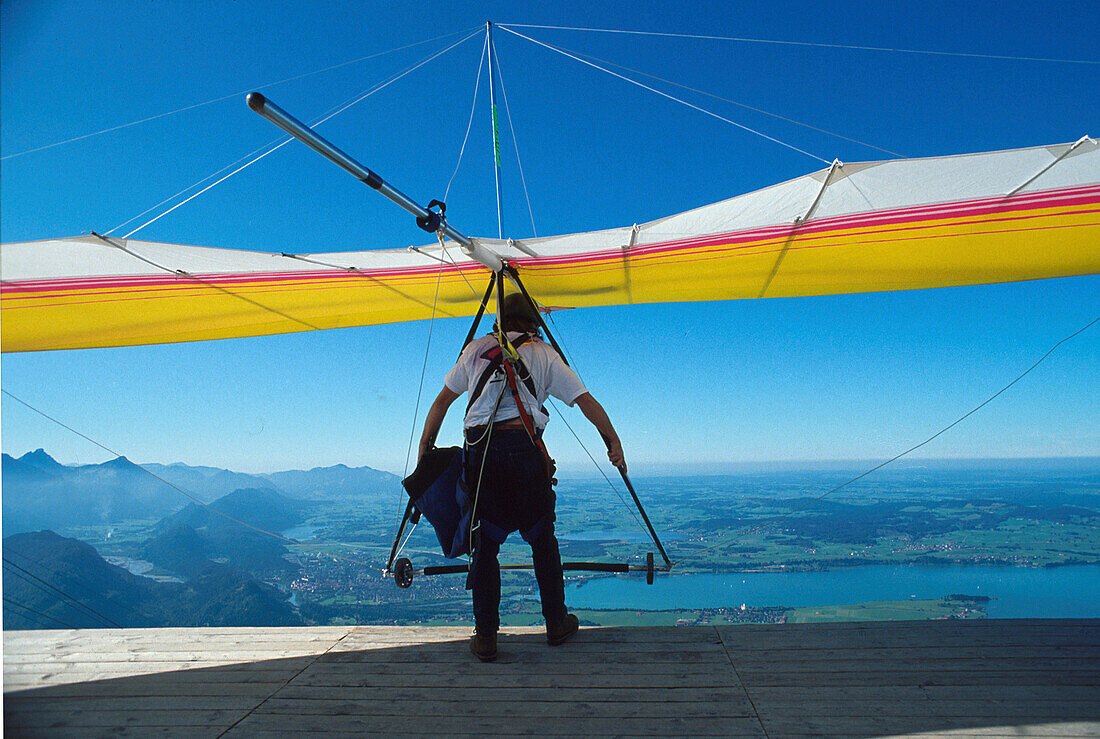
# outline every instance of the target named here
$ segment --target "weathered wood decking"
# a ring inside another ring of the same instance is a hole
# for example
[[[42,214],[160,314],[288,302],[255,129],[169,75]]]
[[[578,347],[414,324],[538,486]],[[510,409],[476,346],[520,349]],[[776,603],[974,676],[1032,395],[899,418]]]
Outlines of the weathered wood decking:
[[[1100,735],[1100,621],[988,621],[902,622],[772,626],[584,629],[567,646],[549,648],[538,629],[513,629],[502,634],[499,661],[482,665],[468,653],[465,629],[373,627],[266,629],[187,629],[4,632],[4,729],[13,736],[181,735],[203,737],[317,733],[729,736],[872,736],[949,733],[987,736]]]

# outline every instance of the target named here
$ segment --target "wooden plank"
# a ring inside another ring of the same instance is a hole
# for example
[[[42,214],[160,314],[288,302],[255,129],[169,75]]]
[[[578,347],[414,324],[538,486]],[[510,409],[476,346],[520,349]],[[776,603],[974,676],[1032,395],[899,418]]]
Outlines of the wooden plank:
[[[472,676],[489,675],[502,679],[515,675],[526,675],[534,673],[564,675],[618,675],[641,674],[654,677],[662,676],[711,675],[730,681],[736,681],[736,676],[729,664],[714,660],[705,662],[681,662],[669,661],[646,664],[642,670],[624,669],[623,665],[612,662],[594,662],[590,664],[582,661],[552,663],[541,663],[537,670],[531,668],[535,661],[513,660],[482,664],[470,654],[468,660],[447,665],[446,671],[441,671],[438,664],[421,662],[331,663],[315,663],[295,681],[308,678],[323,681],[327,676],[338,682],[348,676],[422,675],[428,678],[432,677],[465,679]]]
[[[670,627],[594,627],[582,626],[579,634],[588,640],[603,643],[626,642],[673,643],[718,640],[713,626]],[[392,640],[407,641],[413,640],[425,643],[435,641],[458,641],[468,639],[473,630],[469,627],[446,628],[424,627],[366,627],[358,627],[347,636],[347,640],[365,639],[381,642]],[[545,630],[541,627],[504,627],[499,631],[501,638],[512,638],[533,643],[545,641]]]
[[[962,634],[952,638],[946,638],[942,635],[922,635],[918,632],[908,633],[904,639],[894,639],[891,635],[871,632],[864,635],[838,635],[835,639],[823,634],[809,634],[804,636],[792,633],[786,633],[749,640],[724,638],[724,643],[728,649],[746,652],[766,653],[775,650],[834,649],[838,650],[916,646],[925,648],[1010,647],[1048,648],[1053,647],[1081,648],[1096,647],[1100,640],[1083,638],[1068,634],[1050,635],[1043,639],[1024,633],[1015,632],[1003,636],[993,633]]]
[[[924,661],[932,660],[987,659],[1027,659],[1039,657],[1044,658],[1071,659],[1082,661],[1100,661],[1100,645],[1078,646],[1062,645],[1045,647],[1037,646],[1009,646],[999,645],[979,646],[969,645],[954,647],[931,647],[923,645],[902,645],[886,647],[818,648],[808,648],[773,650],[766,653],[728,648],[729,657],[738,663],[751,664],[774,660],[777,655],[803,663],[834,661],[839,657],[846,660]]]
[[[1045,672],[1010,670],[1002,671],[944,671],[901,670],[890,672],[863,673],[859,672],[774,672],[740,676],[745,686],[792,686],[811,687],[823,684],[858,686],[863,685],[976,686],[996,685],[1019,686],[1023,685],[1050,686],[1100,685],[1100,672],[1087,673],[1083,672],[1067,674],[1055,671]]]
[[[799,718],[780,720],[763,719],[763,723],[769,737],[842,736],[842,737],[908,735],[926,733],[936,736],[944,736],[948,731],[963,735],[1028,736],[1096,736],[1100,725],[1093,722],[1037,720],[1033,722],[985,721],[979,719],[940,717],[921,718],[855,717],[845,719],[823,718]]]
[[[303,657],[316,658],[325,652],[289,650],[253,653],[243,652],[214,651],[166,652],[152,650],[143,652],[106,652],[102,653],[88,652],[77,652],[69,654],[50,655],[45,658],[52,664],[81,664],[148,663],[152,662],[188,664],[195,663],[210,663],[212,655],[216,656],[216,662],[220,664],[270,662],[286,658]],[[41,664],[42,657],[35,655],[5,655],[5,664],[15,668],[19,666]]]
[[[148,694],[157,691],[178,691],[182,694],[202,695],[204,690],[214,691],[223,688],[228,691],[237,690],[244,693],[251,689],[258,691],[284,685],[291,678],[292,674],[274,674],[252,673],[240,675],[229,675],[222,673],[188,673],[155,673],[148,675],[125,675],[104,679],[44,683],[40,680],[32,683],[21,682],[15,683],[4,680],[5,697],[57,691],[59,695],[78,695],[100,690],[117,694]]]
[[[645,718],[747,718],[755,715],[748,701],[739,702],[729,701],[667,704],[651,695],[649,701],[549,701],[528,697],[513,701],[498,700],[493,689],[487,688],[472,700],[441,699],[438,695],[427,700],[404,700],[392,702],[369,700],[347,700],[316,698],[307,700],[272,698],[263,705],[262,712],[295,716],[335,716],[389,717],[395,715],[415,716],[427,722],[437,716],[483,719],[497,718],[498,725],[509,726],[513,717],[554,717],[555,722],[563,717]]]
[[[104,671],[137,671],[147,669],[158,671],[173,670],[184,670],[222,667],[243,670],[268,671],[283,670],[299,670],[315,662],[315,656],[303,657],[284,658],[276,660],[248,661],[212,659],[187,661],[173,660],[138,660],[119,662],[99,662],[92,657],[85,661],[67,663],[61,662],[54,664],[31,664],[21,663],[5,664],[5,675],[32,674],[36,672],[96,672],[101,664]]]
[[[924,631],[928,633],[981,632],[986,631],[1015,632],[1019,631],[1040,632],[1096,631],[1100,629],[1098,618],[1080,619],[986,619],[964,620],[950,619],[930,620],[862,621],[785,624],[778,625],[778,630],[783,632],[832,633],[855,632],[872,630],[882,633],[914,631]],[[749,625],[730,624],[713,626],[723,631],[750,633],[754,632],[765,633],[776,631],[776,624],[759,624]]]
[[[243,641],[239,639],[221,640],[195,638],[184,641],[143,640],[122,642],[85,640],[78,642],[36,645],[30,645],[20,642],[5,645],[5,655],[47,655],[95,652],[114,653],[140,653],[151,651],[170,653],[176,652],[211,651],[251,652],[260,653],[294,650],[322,652],[336,645],[340,641],[327,639],[306,639],[278,641],[265,640]],[[406,644],[415,644],[421,642],[410,641]]]
[[[967,719],[975,722],[998,721],[1027,722],[1063,720],[1085,720],[1100,721],[1100,708],[1087,702],[1039,701],[1024,702],[988,700],[984,701],[904,701],[878,700],[872,699],[859,702],[799,701],[795,700],[754,702],[759,715],[764,722],[770,719],[783,720],[799,717],[810,719],[867,717],[918,718],[942,717],[952,719]]]
[[[186,638],[203,638],[224,636],[244,639],[253,638],[260,632],[267,638],[284,638],[299,639],[305,633],[313,637],[334,638],[365,628],[391,629],[395,627],[320,626],[314,627],[287,626],[283,627],[180,627],[80,629],[43,630],[9,630],[4,632],[5,642],[9,639],[54,641],[80,639],[144,640],[154,636],[159,639]],[[452,628],[453,633],[462,633],[462,628]],[[421,631],[430,628],[434,631],[440,630],[430,627],[420,627]],[[418,627],[409,627],[414,630]]]
[[[1100,620],[1093,618],[1044,619],[987,619],[965,620],[947,619],[926,621],[921,620],[873,621],[846,621],[778,625],[781,630],[830,631],[843,631],[871,629],[885,631],[915,629],[934,631],[963,630],[967,629],[982,630],[992,627],[997,629],[1010,630],[1023,628],[1034,629],[1063,630],[1074,627],[1080,627],[1094,630],[1100,628]],[[732,624],[713,627],[723,630],[768,632],[776,629],[777,625],[772,624]]]
[[[4,713],[4,731],[14,736],[40,735],[51,737],[64,734],[68,730],[76,734],[89,735],[89,730],[101,730],[94,733],[115,734],[117,728],[144,731],[155,728],[174,729],[177,734],[184,733],[193,734],[199,730],[209,736],[215,736],[231,726],[245,716],[246,712],[230,710],[204,710],[190,710],[140,711],[129,713],[114,711],[53,711],[22,713]]]
[[[1100,686],[1078,685],[1047,686],[1035,685],[996,685],[970,686],[953,685],[949,686],[924,686],[920,689],[932,700],[985,700],[992,696],[1000,699],[1026,701],[1030,700],[1091,701],[1100,707]]]
[[[5,698],[4,712],[29,713],[53,710],[62,710],[76,712],[85,710],[94,711],[117,711],[122,712],[160,710],[250,710],[260,702],[249,696],[210,696],[181,696],[166,694],[156,696],[84,695],[61,697],[48,696],[38,697]]]
[[[286,679],[261,682],[256,681],[246,682],[233,681],[157,679],[157,675],[138,679],[128,678],[68,684],[55,686],[8,690],[4,694],[4,701],[17,701],[24,698],[45,698],[49,699],[86,696],[127,696],[134,697],[145,696],[154,697],[167,695],[176,696],[240,696],[267,697],[286,684]]]
[[[511,687],[529,689],[552,690],[573,688],[581,685],[591,688],[644,688],[654,691],[676,688],[718,688],[736,685],[735,679],[725,675],[699,674],[652,676],[641,674],[615,674],[586,677],[583,673],[573,674],[546,674],[523,672],[507,675],[485,670],[481,675],[465,676],[417,673],[411,674],[393,673],[385,675],[347,673],[339,682],[329,676],[319,679],[313,676],[304,675],[294,679],[291,684],[321,688],[338,686],[363,688],[410,687],[422,687],[445,691],[453,688],[458,682],[467,687]]]
[[[281,689],[276,694],[277,699],[289,701],[331,700],[348,701],[370,700],[374,702],[425,701],[439,700],[442,696],[447,700],[473,702],[485,700],[490,692],[492,700],[511,704],[528,699],[553,702],[592,702],[651,703],[657,701],[669,704],[686,704],[710,702],[726,704],[750,703],[743,689],[718,686],[704,688],[684,687],[655,689],[635,687],[622,687],[604,688],[581,685],[550,690],[487,684],[479,687],[463,684],[450,690],[443,696],[437,687],[408,687],[382,686],[365,691],[357,687],[330,687],[320,688],[291,685]]]
[[[217,737],[220,731],[211,731],[205,723],[194,727],[185,725],[123,727],[110,725],[101,727],[79,727],[67,728],[51,727],[47,730],[34,727],[19,727],[8,729],[18,736],[31,737],[48,737],[48,739],[86,739],[90,736],[137,737],[144,739],[148,737],[169,737],[178,738],[182,736],[193,737]],[[289,731],[285,736],[293,736]],[[232,724],[227,723],[226,727]]]
[[[341,684],[349,677],[376,677],[383,678],[396,675],[421,676],[430,682],[440,679],[460,680],[485,675],[504,681],[514,676],[535,674],[569,676],[583,680],[584,676],[608,676],[641,675],[667,680],[693,675],[703,677],[711,676],[731,684],[738,682],[736,675],[728,664],[709,662],[676,664],[666,663],[647,665],[644,670],[624,670],[621,665],[610,663],[582,664],[546,664],[536,671],[531,669],[528,663],[517,661],[487,665],[473,660],[471,655],[471,661],[450,665],[445,672],[440,671],[438,665],[419,663],[373,663],[366,666],[354,663],[326,664],[315,664],[295,679],[295,683],[306,682],[322,685],[331,680],[333,684]]]
[[[810,687],[773,687],[750,685],[745,689],[754,701],[765,703],[772,701],[813,701],[860,702],[874,699],[894,701],[969,701],[1008,700],[1027,702],[1075,701],[1100,703],[1100,688],[1093,686],[926,686],[907,685],[901,686],[840,686],[829,684],[821,684]]]
[[[572,662],[595,663],[612,662],[627,665],[648,664],[656,662],[697,661],[715,660],[728,661],[726,654],[721,649],[711,650],[678,650],[674,653],[662,652],[613,652],[592,648],[584,648],[579,645],[569,648],[557,648],[552,651],[549,647],[528,651],[506,643],[498,643],[499,660],[503,662],[518,658],[527,663],[568,663]],[[467,662],[472,658],[467,645],[463,643],[439,649],[418,648],[356,652],[328,653],[318,658],[317,662],[321,664],[357,663],[385,663],[410,662],[433,663]]]
[[[717,638],[670,641],[645,641],[603,640],[589,638],[589,634],[583,631],[568,642],[571,647],[581,644],[606,651],[659,653],[680,649],[719,649],[723,646]],[[468,643],[470,635],[466,634],[460,639],[420,641],[410,640],[383,642],[372,640],[359,640],[349,637],[333,645],[332,652],[342,652],[358,650],[370,651],[401,648],[410,646],[460,644]],[[517,645],[527,648],[538,648],[548,646],[544,634],[533,638],[523,635],[498,634],[498,642]]]
[[[845,655],[836,659],[805,662],[795,659],[778,658],[766,661],[748,662],[734,660],[734,665],[740,675],[766,673],[778,668],[785,672],[827,672],[831,673],[854,672],[891,672],[898,669],[917,669],[949,673],[957,670],[998,672],[1007,669],[1042,672],[1095,673],[1100,667],[1096,660],[1080,660],[1070,657],[1059,658],[1007,659],[957,659],[867,660],[847,659]]]
[[[586,736],[765,736],[755,718],[614,718],[609,719],[560,716],[551,721],[541,717],[511,716],[505,725],[497,718],[433,716],[429,724],[416,716],[360,717],[356,716],[303,716],[295,721],[294,730],[300,734],[315,732],[405,734],[423,732],[441,736],[458,735],[493,735]],[[235,726],[227,735],[244,737],[271,731],[287,731],[287,718],[283,715],[256,712]]]
[[[221,667],[202,663],[138,664],[114,663],[119,666],[115,669],[100,668],[93,665],[75,665],[61,666],[49,672],[6,673],[4,677],[5,692],[9,690],[126,678],[135,679],[150,675],[180,674],[195,673],[195,679],[205,679],[216,680],[223,679],[223,675],[216,672]],[[232,680],[239,682],[258,682],[274,680],[286,681],[299,672],[305,665],[260,669],[251,664],[234,664],[227,666],[240,671],[232,673]]]

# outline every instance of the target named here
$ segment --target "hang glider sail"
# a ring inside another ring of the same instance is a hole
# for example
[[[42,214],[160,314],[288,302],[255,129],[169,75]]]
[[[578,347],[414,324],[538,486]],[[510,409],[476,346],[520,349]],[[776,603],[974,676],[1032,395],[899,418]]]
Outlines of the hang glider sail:
[[[558,308],[644,303],[805,296],[983,284],[1100,273],[1100,144],[1086,137],[1075,143],[947,157],[844,164],[704,207],[632,227],[519,241],[471,239],[476,249],[495,254],[522,274],[524,284],[544,306]],[[414,249],[294,255],[176,245],[93,236],[0,245],[0,342],[5,352],[121,346],[230,338],[475,314],[487,267],[454,243]]]

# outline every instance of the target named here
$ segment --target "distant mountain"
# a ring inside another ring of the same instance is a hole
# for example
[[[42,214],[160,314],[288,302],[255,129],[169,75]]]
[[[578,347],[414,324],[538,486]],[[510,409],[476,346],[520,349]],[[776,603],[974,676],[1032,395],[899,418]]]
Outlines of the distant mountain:
[[[3,581],[3,625],[5,629],[46,628],[81,628],[171,626],[298,626],[303,622],[278,589],[250,579],[226,566],[212,566],[186,584],[161,583],[129,573],[124,569],[107,563],[90,545],[46,531],[13,535],[3,539],[4,576]]]
[[[256,527],[276,532],[290,528],[302,522],[313,506],[309,501],[291,499],[265,487],[236,490],[214,501],[207,507],[191,503],[178,512],[168,517],[158,524],[158,528],[180,524],[185,524],[200,529],[208,529],[213,532],[234,531],[248,528],[225,517],[234,518]]]
[[[225,469],[210,467],[185,465],[179,462],[167,465],[150,463],[141,465],[151,472],[190,493],[204,502],[209,502],[238,489],[255,488],[271,488],[276,487],[263,476],[235,472]]]
[[[5,537],[3,541],[3,566],[4,628],[99,628],[115,626],[155,626],[164,622],[165,616],[161,608],[154,581],[134,575],[122,568],[107,563],[92,546],[74,539],[63,538],[50,530]]]
[[[318,467],[307,471],[295,470],[262,475],[279,489],[291,495],[314,500],[336,500],[354,498],[370,498],[384,495],[392,496],[395,490],[400,490],[400,478],[396,475],[364,466],[355,468],[340,464],[329,467]]]
[[[186,578],[195,577],[212,566],[216,557],[212,545],[191,526],[184,524],[178,524],[166,528],[149,540],[145,542],[137,552],[137,558],[153,563],[166,570]]]
[[[156,535],[140,549],[140,557],[186,577],[194,577],[215,562],[223,562],[232,567],[256,576],[265,577],[274,573],[284,574],[296,572],[299,567],[285,558],[288,550],[281,541],[249,526],[276,533],[293,527],[303,521],[313,507],[313,503],[288,498],[268,489],[246,489],[236,491],[213,502],[208,507],[192,504],[159,522],[155,528]]]
[[[100,465],[63,466],[40,449],[15,459],[4,453],[0,462],[3,485],[3,526],[5,533],[11,533],[94,524],[105,524],[128,519],[155,518],[163,517],[182,506],[184,497],[161,481],[149,475],[123,456]]]
[[[396,475],[366,467],[351,468],[345,465],[253,475],[218,468],[170,464],[146,464],[139,467],[123,457],[100,464],[68,466],[60,464],[41,448],[17,458],[2,454],[3,502],[3,529],[7,533],[118,523],[126,520],[162,518],[184,507],[188,502],[180,489],[206,503],[241,489],[266,490],[309,500],[361,500],[393,495],[401,486]]]
[[[36,469],[46,474],[53,474],[66,468],[55,460],[41,448],[32,452],[29,452],[17,460],[21,464]]]
[[[302,619],[286,601],[286,597],[277,589],[253,579],[244,578],[225,568],[216,568],[181,586],[181,602],[193,626],[303,626]]]

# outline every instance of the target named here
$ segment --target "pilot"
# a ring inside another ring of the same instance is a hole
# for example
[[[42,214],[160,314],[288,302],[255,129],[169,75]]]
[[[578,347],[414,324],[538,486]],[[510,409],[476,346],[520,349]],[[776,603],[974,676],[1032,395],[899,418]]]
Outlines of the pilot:
[[[473,554],[468,586],[472,590],[475,631],[470,643],[471,650],[482,662],[496,659],[501,587],[498,551],[509,532],[518,531],[531,548],[549,645],[557,646],[568,640],[579,628],[578,618],[566,610],[562,565],[554,527],[553,464],[540,440],[549,417],[542,405],[551,395],[572,407],[576,405],[603,436],[611,463],[621,468],[625,463],[620,440],[604,409],[555,350],[539,338],[539,319],[530,301],[521,293],[506,295],[498,318],[520,359],[514,373],[515,394],[500,362],[501,347],[495,332],[471,342],[462,353],[427,414],[418,452],[421,458],[431,447],[450,405],[465,392],[471,394],[464,421],[466,491],[474,501]],[[522,409],[516,404],[515,395],[520,397]]]

